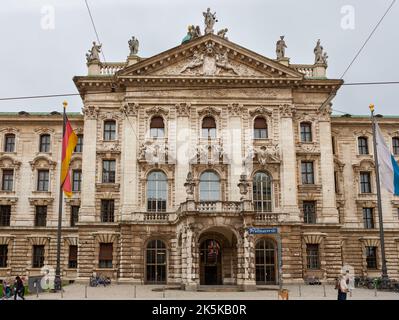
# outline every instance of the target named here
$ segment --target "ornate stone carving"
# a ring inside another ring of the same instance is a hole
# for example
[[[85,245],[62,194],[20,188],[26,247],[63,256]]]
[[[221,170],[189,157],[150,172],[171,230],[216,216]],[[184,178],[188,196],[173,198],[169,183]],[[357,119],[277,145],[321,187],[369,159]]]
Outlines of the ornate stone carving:
[[[319,116],[319,121],[330,121],[332,112],[332,106],[330,105],[328,105],[323,108],[323,109],[318,112]]]
[[[280,161],[279,146],[277,145],[271,145],[269,146],[262,146],[258,148],[255,148],[256,155],[258,160],[259,164],[264,165],[269,162],[276,162]]]
[[[138,103],[125,103],[119,110],[127,116],[136,116],[138,111],[139,105]]]
[[[146,110],[147,115],[163,115],[167,116],[169,113],[169,111],[161,107],[157,106],[155,107],[153,107]]]
[[[84,115],[86,120],[96,120],[98,116],[99,112],[99,107],[93,106],[86,106],[82,108],[82,112]]]
[[[282,117],[292,117],[295,112],[294,108],[289,104],[283,104],[279,106],[280,113]]]
[[[185,184],[184,185],[185,189],[186,187],[187,199],[188,200],[193,200],[194,198],[193,193],[194,195],[194,190],[195,184],[193,181],[192,173],[190,172],[188,172]]]
[[[104,143],[104,145],[103,146],[98,148],[97,152],[100,153],[109,153],[107,152],[114,153],[120,153],[121,149],[121,146],[117,143]]]
[[[298,149],[297,151],[301,153],[320,153],[320,151],[319,146],[315,143],[298,143],[297,145]]]
[[[53,170],[57,164],[57,162],[50,159],[44,156],[38,156],[31,161],[29,162],[31,166],[32,171],[33,170],[41,168],[51,169]]]
[[[191,108],[191,104],[189,103],[179,103],[175,105],[176,108],[177,116],[184,117],[189,117]]]
[[[215,22],[217,22],[216,13],[211,13],[210,8],[209,9],[208,7],[206,12],[203,12],[205,27],[204,33],[206,34],[213,33],[214,31],[213,27],[214,27]]]
[[[239,187],[241,196],[241,201],[245,200],[247,198],[248,190],[248,189],[250,185],[247,179],[247,175],[245,174],[241,174],[240,177],[239,183],[236,185]]]
[[[315,64],[322,64],[327,65],[327,59],[328,57],[326,52],[323,52],[324,48],[320,44],[320,39],[318,39],[316,46],[314,49],[315,59]]]
[[[133,36],[132,39],[129,40],[128,43],[130,51],[130,56],[137,55],[139,47],[139,40]]]
[[[287,48],[286,44],[284,40],[284,36],[280,36],[280,40],[277,41],[276,46],[276,53],[277,59],[281,59],[285,57],[285,48]]]
[[[227,40],[229,39],[226,37],[226,32],[227,34],[228,30],[229,29],[225,28],[220,30],[217,32],[217,35]]]
[[[234,104],[230,104],[228,107],[229,114],[232,116],[241,116],[244,109],[243,104],[233,103]]]
[[[19,161],[12,158],[8,156],[0,156],[0,168],[14,168],[19,169],[22,163],[22,162]]]
[[[139,154],[138,161],[144,161],[150,164],[157,164],[170,163],[174,160],[170,156],[168,151],[168,147],[165,143],[157,141],[148,140],[140,145],[139,150]]]
[[[219,116],[221,113],[222,112],[218,109],[211,107],[207,107],[198,111],[199,116]]]
[[[102,46],[100,43],[98,46],[94,40],[92,48],[90,49],[88,53],[86,53],[87,64],[94,63],[98,63],[100,62],[99,53],[101,52],[101,48]]]
[[[40,128],[35,128],[34,131],[35,133],[40,134],[53,134],[55,130],[53,128],[39,127]]]
[[[248,112],[251,116],[262,115],[272,116],[273,110],[272,108],[269,108],[262,106],[259,107],[254,110]]]
[[[53,203],[54,199],[55,198],[44,198],[40,197],[35,198],[32,197],[28,198],[30,205],[49,205]]]

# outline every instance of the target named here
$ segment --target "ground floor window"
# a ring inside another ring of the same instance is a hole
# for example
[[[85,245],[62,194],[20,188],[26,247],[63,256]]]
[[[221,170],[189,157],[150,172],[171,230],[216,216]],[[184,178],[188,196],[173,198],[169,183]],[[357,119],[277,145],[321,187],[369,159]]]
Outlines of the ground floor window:
[[[165,243],[161,240],[151,240],[148,244],[146,250],[146,283],[166,283],[167,253],[166,247]]]
[[[367,269],[377,269],[377,247],[371,246],[367,246],[366,249],[366,257]]]
[[[6,268],[7,266],[8,246],[6,245],[0,245],[0,268]]]
[[[100,243],[99,256],[99,268],[112,268],[112,264],[113,244],[111,243]]]
[[[34,245],[33,248],[33,256],[32,267],[35,268],[40,268],[44,266],[44,258],[45,250],[44,245]]]
[[[69,248],[68,266],[68,268],[75,269],[77,268],[77,255],[78,249],[77,245],[70,245]]]
[[[269,284],[276,283],[276,253],[275,246],[274,242],[270,239],[261,239],[256,243],[255,252],[256,281],[257,284]]]
[[[307,268],[310,269],[318,269],[320,268],[319,249],[319,245],[317,244],[308,244],[306,245],[307,263]]]

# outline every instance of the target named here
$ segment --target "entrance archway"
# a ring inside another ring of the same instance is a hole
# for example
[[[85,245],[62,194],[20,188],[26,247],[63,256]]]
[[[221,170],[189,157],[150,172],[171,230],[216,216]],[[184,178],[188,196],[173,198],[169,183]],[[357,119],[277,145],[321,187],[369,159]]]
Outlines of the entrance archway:
[[[235,234],[230,229],[219,227],[213,227],[205,231],[207,232],[202,233],[199,239],[199,261],[200,285],[217,285],[236,284],[237,264],[237,242]]]
[[[264,238],[256,241],[255,252],[256,281],[256,284],[260,285],[265,284],[277,284],[277,248],[275,243],[272,239]]]

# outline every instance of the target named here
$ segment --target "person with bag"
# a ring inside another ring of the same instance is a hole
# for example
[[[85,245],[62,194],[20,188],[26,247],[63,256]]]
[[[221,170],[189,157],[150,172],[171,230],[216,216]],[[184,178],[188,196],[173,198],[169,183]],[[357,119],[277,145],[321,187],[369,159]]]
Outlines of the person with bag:
[[[22,280],[18,275],[15,279],[14,288],[14,300],[25,300],[24,295],[24,289],[25,291],[24,285]]]
[[[338,291],[338,300],[347,300],[347,293],[349,290],[347,280],[348,280],[345,273],[344,273],[340,275],[336,284],[336,288]]]

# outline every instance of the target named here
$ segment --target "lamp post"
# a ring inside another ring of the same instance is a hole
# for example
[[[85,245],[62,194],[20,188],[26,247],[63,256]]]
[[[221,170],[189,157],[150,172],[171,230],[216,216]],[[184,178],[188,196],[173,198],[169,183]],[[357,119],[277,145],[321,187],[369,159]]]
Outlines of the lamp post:
[[[383,288],[387,284],[388,278],[387,268],[385,254],[384,231],[383,226],[382,207],[381,200],[381,192],[380,183],[379,166],[377,149],[376,134],[376,124],[374,114],[374,105],[370,103],[369,109],[370,107],[372,121],[373,139],[374,158],[375,164],[376,179],[377,199],[378,207],[379,227],[380,241],[381,247],[382,269],[382,284]]]

